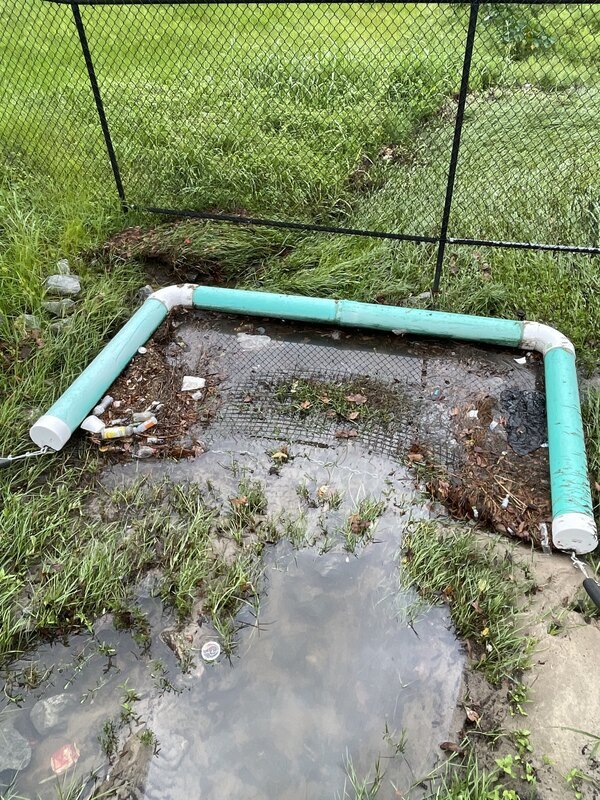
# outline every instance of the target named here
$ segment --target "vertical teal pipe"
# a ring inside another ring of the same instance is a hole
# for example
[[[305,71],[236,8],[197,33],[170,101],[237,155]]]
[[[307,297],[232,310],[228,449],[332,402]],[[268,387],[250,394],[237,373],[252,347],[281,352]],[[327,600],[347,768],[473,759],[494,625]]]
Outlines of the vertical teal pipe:
[[[166,317],[167,309],[162,302],[150,298],[139,309],[48,411],[45,416],[59,418],[73,433],[88,414],[90,409],[96,401],[109,387],[135,354],[140,346],[144,345]]]
[[[522,336],[522,323],[512,320],[498,319],[348,301],[202,286],[195,289],[193,295],[193,307],[209,310],[342,325],[441,337],[487,342],[516,347],[520,344]]]
[[[551,480],[553,518],[570,512],[586,514],[593,518],[593,509],[588,473],[574,353],[558,347],[547,352],[544,359],[549,453]]]

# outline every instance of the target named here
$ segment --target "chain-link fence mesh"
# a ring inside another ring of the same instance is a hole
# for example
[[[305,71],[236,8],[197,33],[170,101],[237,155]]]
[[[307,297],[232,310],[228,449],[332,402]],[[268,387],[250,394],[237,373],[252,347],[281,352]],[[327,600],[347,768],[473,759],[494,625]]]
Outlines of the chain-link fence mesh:
[[[600,81],[600,16],[597,4],[490,3],[477,6],[467,3],[99,3],[91,0],[76,7],[47,0],[8,0],[0,10],[3,71],[0,77],[0,144],[8,169],[43,170],[53,182],[69,184],[75,180],[104,197],[116,192],[98,111],[103,111],[129,206],[240,215],[437,240],[444,235],[444,208],[448,213],[448,239],[496,240],[592,248],[599,247]],[[465,112],[460,149],[456,140],[461,81],[471,44],[474,51],[464,95]],[[457,169],[455,186],[448,182],[454,141]],[[474,41],[468,41],[469,19],[478,12]]]

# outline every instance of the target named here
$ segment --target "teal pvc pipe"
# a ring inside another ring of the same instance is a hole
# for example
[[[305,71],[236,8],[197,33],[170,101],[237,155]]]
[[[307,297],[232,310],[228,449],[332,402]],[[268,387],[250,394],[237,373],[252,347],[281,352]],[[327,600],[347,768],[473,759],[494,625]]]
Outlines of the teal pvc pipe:
[[[544,360],[549,454],[551,481],[553,518],[569,512],[582,513],[593,516],[593,508],[589,480],[587,472],[587,463],[574,354],[562,348],[555,348],[546,353]]]
[[[195,289],[193,295],[193,306],[200,309],[333,324],[391,331],[395,330],[410,334],[435,336],[491,343],[508,346],[519,347],[523,329],[522,323],[512,320],[489,318],[435,311],[430,311],[348,301],[202,286]]]
[[[167,309],[162,302],[150,298],[139,309],[48,411],[46,416],[54,416],[62,420],[73,433],[86,416],[99,397],[101,397],[127,365],[140,346],[144,345],[167,316]]]

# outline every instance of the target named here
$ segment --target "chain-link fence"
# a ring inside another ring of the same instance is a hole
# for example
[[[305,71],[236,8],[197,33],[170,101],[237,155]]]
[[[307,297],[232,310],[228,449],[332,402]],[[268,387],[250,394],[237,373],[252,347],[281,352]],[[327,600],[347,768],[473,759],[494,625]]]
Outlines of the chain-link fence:
[[[116,2],[97,0],[72,4],[59,0],[7,0],[1,10],[0,143],[6,163],[16,168],[42,170],[56,183],[76,180],[98,190],[114,184],[124,208],[432,243],[438,247],[435,287],[439,285],[445,244],[456,243],[600,253],[600,15],[597,3],[371,3],[357,3]]]

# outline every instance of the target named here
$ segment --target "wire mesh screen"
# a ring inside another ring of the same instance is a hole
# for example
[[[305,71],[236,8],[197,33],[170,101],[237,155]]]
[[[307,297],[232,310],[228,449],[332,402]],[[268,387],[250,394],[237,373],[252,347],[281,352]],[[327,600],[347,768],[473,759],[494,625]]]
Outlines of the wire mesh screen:
[[[541,245],[598,251],[600,143],[599,116],[600,17],[595,3],[302,3],[87,2],[73,5],[51,0],[9,0],[1,7],[0,146],[9,168],[42,170],[59,185],[80,185],[103,198],[114,197],[114,182],[125,206],[314,226],[329,230],[439,243],[439,268],[445,242]]]

